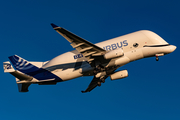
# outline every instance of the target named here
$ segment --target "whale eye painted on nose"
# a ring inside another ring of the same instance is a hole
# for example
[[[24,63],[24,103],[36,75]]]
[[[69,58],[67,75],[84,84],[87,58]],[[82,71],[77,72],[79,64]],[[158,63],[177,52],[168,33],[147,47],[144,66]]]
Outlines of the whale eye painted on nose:
[[[133,47],[137,48],[135,47],[138,47],[139,44],[138,43],[134,43],[133,46]]]

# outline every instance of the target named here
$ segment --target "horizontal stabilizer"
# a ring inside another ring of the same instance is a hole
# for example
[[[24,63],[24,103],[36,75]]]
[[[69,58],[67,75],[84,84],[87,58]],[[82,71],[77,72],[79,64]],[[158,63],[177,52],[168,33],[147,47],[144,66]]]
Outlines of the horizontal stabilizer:
[[[18,84],[18,86],[19,92],[28,92],[29,91],[28,88],[31,84],[29,83],[22,83]]]
[[[25,80],[26,81],[30,81],[34,78],[32,77],[31,77],[22,73],[18,72],[19,71],[15,71],[10,73],[11,74],[15,77],[21,81]]]

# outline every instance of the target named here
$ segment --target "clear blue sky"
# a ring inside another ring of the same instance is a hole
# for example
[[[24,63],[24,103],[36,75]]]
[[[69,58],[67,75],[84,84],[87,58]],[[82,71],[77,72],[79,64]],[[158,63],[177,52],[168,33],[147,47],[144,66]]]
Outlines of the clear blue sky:
[[[155,62],[155,58],[149,58],[136,61],[124,66],[119,69],[127,69],[129,72],[129,77],[121,80],[112,81],[108,78],[106,83],[89,93],[83,94],[79,91],[86,89],[92,78],[93,77],[84,77],[65,82],[59,83],[54,86],[47,86],[31,85],[28,93],[19,93],[15,81],[14,77],[7,73],[5,74],[2,67],[0,74],[1,75],[0,88],[0,120],[20,120],[24,119],[29,120],[60,120],[97,120],[95,119],[107,120],[180,120],[180,83],[179,70],[180,52],[179,48],[180,40],[179,34],[180,30],[180,18],[179,14],[180,10],[180,0],[171,1],[167,0],[150,0],[146,1],[142,0],[89,0],[36,0],[4,0],[0,2],[0,38],[1,42],[0,46],[1,56],[0,63],[7,61],[9,56],[16,54],[30,61],[47,61],[65,52],[73,50],[67,41],[52,29],[49,23],[54,23],[69,30],[74,33],[93,43],[99,42],[126,34],[140,30],[150,30],[155,32],[165,39],[169,43],[177,46],[177,49],[172,53],[166,56],[160,58],[159,62]]]

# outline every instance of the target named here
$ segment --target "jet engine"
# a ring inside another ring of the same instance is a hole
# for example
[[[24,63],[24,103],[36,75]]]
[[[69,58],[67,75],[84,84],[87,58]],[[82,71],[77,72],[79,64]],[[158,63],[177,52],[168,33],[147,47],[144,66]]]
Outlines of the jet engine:
[[[118,49],[110,51],[104,55],[104,58],[107,59],[111,59],[125,55],[124,54],[124,53],[122,49]]]
[[[114,74],[110,75],[111,80],[121,79],[127,77],[128,77],[128,73],[127,70],[124,70],[116,72]]]

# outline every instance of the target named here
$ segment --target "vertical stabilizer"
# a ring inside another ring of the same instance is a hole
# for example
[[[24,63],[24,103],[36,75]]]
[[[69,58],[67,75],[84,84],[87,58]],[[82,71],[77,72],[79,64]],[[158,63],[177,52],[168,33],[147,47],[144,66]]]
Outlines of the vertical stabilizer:
[[[16,70],[17,70],[26,75],[36,78],[38,80],[47,80],[45,81],[49,80],[47,81],[51,80],[50,81],[54,80],[57,81],[61,81],[61,79],[59,77],[47,70],[34,65],[30,62],[29,62],[26,60],[16,55],[12,55],[14,56],[10,56],[9,59]]]
[[[18,85],[18,88],[19,92],[28,92],[29,91],[28,88],[31,84],[29,83],[21,83],[16,85]]]
[[[33,76],[35,71],[38,71],[40,69],[26,60],[16,55],[12,55],[14,56],[10,56],[9,58],[14,67],[19,71],[28,75]]]

